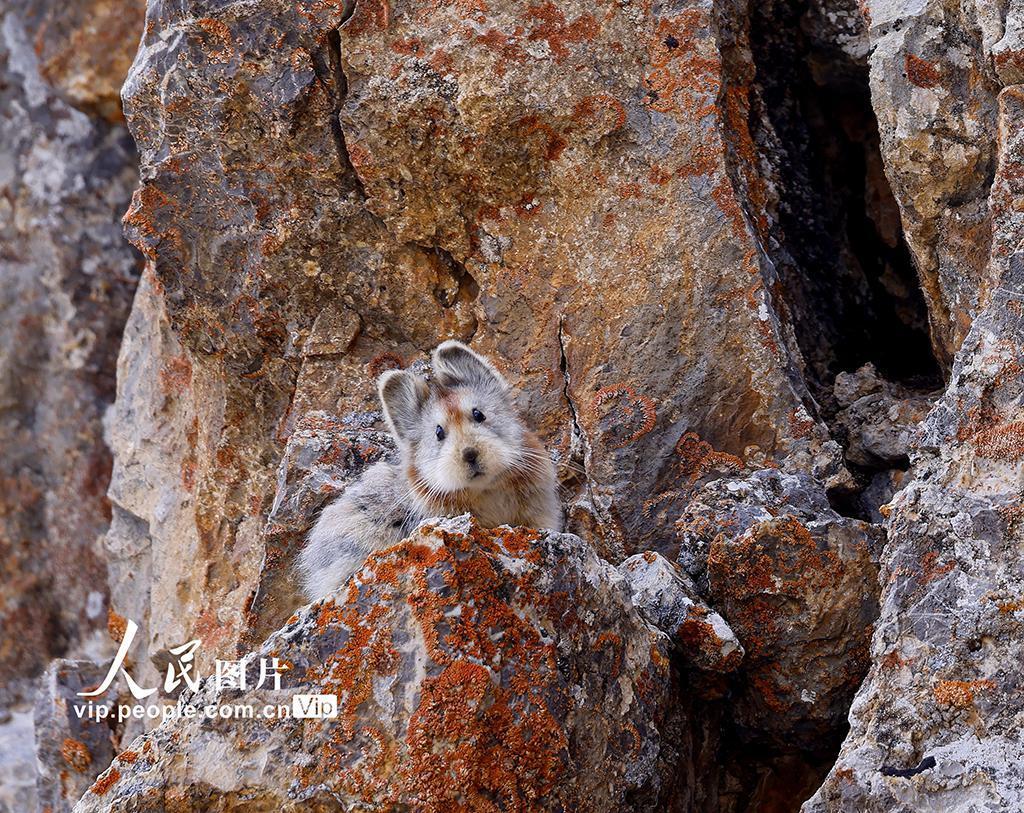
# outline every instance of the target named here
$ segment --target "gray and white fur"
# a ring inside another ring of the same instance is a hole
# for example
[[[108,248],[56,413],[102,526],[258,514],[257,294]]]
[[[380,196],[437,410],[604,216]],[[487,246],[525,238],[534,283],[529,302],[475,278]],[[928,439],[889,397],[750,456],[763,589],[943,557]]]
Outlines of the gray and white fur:
[[[386,419],[399,447],[399,463],[377,463],[322,512],[299,558],[299,574],[308,600],[316,600],[341,587],[360,568],[371,553],[398,543],[425,518],[470,513],[486,528],[508,525],[561,530],[562,520],[555,468],[540,442],[519,417],[509,385],[491,363],[457,341],[442,343],[432,354],[433,378],[429,381],[410,371],[388,371],[378,380],[378,391]]]

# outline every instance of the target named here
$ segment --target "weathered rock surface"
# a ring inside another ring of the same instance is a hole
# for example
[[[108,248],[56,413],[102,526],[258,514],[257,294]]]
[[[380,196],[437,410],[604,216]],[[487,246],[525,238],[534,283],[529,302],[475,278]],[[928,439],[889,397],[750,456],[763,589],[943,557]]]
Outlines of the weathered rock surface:
[[[897,383],[887,381],[869,364],[854,373],[844,373],[836,377],[835,394],[840,409],[834,420],[833,429],[844,434],[844,450],[847,461],[857,466],[875,470],[906,468],[915,434],[934,404],[935,397],[909,390]]]
[[[683,809],[692,790],[677,769],[688,757],[665,637],[644,622],[632,607],[623,577],[576,536],[507,530],[482,531],[464,518],[425,526],[405,542],[371,557],[345,591],[303,610],[261,647],[260,656],[274,656],[291,665],[282,689],[216,689],[211,680],[183,702],[201,707],[211,703],[289,703],[293,691],[336,694],[340,699],[337,719],[206,720],[182,717],[134,742],[76,807],[76,811],[199,809],[323,810],[408,808],[427,811],[503,809],[524,811],[580,809],[603,811]],[[253,684],[259,671],[250,657],[247,671]]]
[[[1000,27],[1009,2],[961,2],[957,0],[868,0],[863,4],[869,26],[872,104],[878,118],[882,152],[928,306],[930,329],[939,359],[948,368],[991,289],[992,280],[986,273],[991,225],[988,197],[995,163],[996,95],[998,88],[991,55],[992,30]]]

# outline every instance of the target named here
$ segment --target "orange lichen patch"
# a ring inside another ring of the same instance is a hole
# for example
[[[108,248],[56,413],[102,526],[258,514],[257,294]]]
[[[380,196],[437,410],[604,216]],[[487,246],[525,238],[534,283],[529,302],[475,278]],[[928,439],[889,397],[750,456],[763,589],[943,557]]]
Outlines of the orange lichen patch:
[[[210,651],[218,651],[221,644],[225,641],[230,641],[234,632],[234,622],[230,620],[226,622],[220,621],[214,608],[208,607],[201,612],[193,627],[193,635],[201,640],[204,648]]]
[[[460,660],[448,666],[437,678],[425,681],[420,705],[411,720],[407,739],[412,764],[405,781],[416,785],[409,788],[427,809],[445,809],[444,803],[458,804],[468,810],[491,809],[526,811],[536,808],[537,802],[549,793],[568,764],[567,744],[563,730],[544,707],[530,711],[518,706],[517,698],[499,687],[486,667]]]
[[[347,35],[355,37],[372,30],[384,31],[388,28],[391,13],[390,6],[387,0],[361,0],[355,6],[354,10],[344,29]]]
[[[1024,598],[997,604],[1000,613],[1007,614],[1012,614],[1024,610]]]
[[[900,668],[906,664],[907,660],[902,657],[895,649],[885,655],[880,662],[880,668],[884,670],[890,670]]]
[[[64,739],[60,751],[62,759],[74,770],[79,773],[85,773],[88,769],[92,762],[92,755],[85,743],[69,737]]]
[[[116,756],[116,760],[126,764],[133,764],[139,759],[139,755],[136,751],[126,750]]]
[[[908,79],[913,85],[923,88],[933,88],[941,83],[942,75],[939,66],[934,63],[908,53],[905,57],[905,71]]]
[[[680,626],[675,635],[677,642],[686,650],[702,653],[712,658],[721,655],[722,640],[714,630],[713,626],[702,618],[700,613],[695,612],[690,615]],[[741,656],[739,650],[735,650],[726,658],[722,658],[718,668],[726,668],[729,664],[740,661]]]
[[[227,25],[221,21],[208,17],[196,19],[196,25],[205,32],[217,38],[225,45],[230,45],[232,41],[231,36],[231,32]]]
[[[570,53],[569,45],[593,40],[600,31],[600,26],[596,19],[589,13],[582,14],[570,24],[560,8],[549,1],[528,6],[528,14],[535,22],[527,38],[532,41],[542,40],[547,42],[558,63],[562,62]]]
[[[88,790],[95,795],[101,796],[106,794],[120,778],[120,773],[116,767],[110,767],[102,774],[98,778]]]
[[[608,132],[621,128],[626,125],[627,116],[625,106],[609,94],[599,93],[586,96],[575,105],[571,115],[571,121],[581,124],[586,125],[596,121],[600,118],[611,118],[605,131]]]
[[[927,584],[949,573],[955,566],[955,562],[948,562],[941,565],[937,564],[939,554],[935,551],[930,551],[923,556],[921,562],[921,575],[920,582],[922,585]]]
[[[367,365],[368,375],[375,380],[384,372],[388,370],[400,370],[405,368],[405,361],[398,355],[390,352],[386,352],[375,356]]]
[[[973,707],[977,692],[995,689],[994,681],[988,680],[960,681],[948,680],[938,681],[932,693],[939,704],[961,709]]]
[[[653,400],[646,396],[637,394],[631,385],[625,384],[618,384],[600,388],[592,400],[592,406],[602,407],[612,403],[611,409],[605,415],[613,420],[605,432],[611,441],[611,448],[616,449],[622,448],[634,442],[654,428],[657,416]]]
[[[794,516],[784,515],[757,523],[736,541],[729,541],[721,536],[716,537],[709,550],[708,570],[715,580],[728,581],[730,598],[737,604],[730,612],[729,619],[751,653],[756,654],[768,648],[776,631],[779,617],[778,605],[773,596],[799,598],[833,588],[842,580],[843,564],[833,550],[820,550],[809,530]]]
[[[111,640],[118,642],[122,641],[126,633],[127,623],[126,618],[118,614],[112,609],[108,609],[107,628]]]
[[[848,783],[853,783],[854,779],[854,773],[852,769],[848,768],[842,768],[834,771],[835,777],[839,780]]]
[[[621,672],[622,660],[624,653],[624,647],[622,639],[620,635],[607,631],[600,634],[594,642],[593,647],[595,651],[607,646],[613,654],[615,659],[611,668],[610,677],[617,678]]]
[[[650,44],[648,58],[651,69],[643,81],[648,93],[643,103],[654,110],[694,122],[708,116],[719,117],[717,105],[721,87],[721,58],[713,48],[708,47],[708,38],[699,34],[712,24],[707,9],[690,8],[675,17],[661,19]]]
[[[802,439],[807,437],[811,432],[815,425],[815,421],[809,417],[805,411],[795,409],[791,411],[789,416],[790,430],[795,439]]]
[[[186,390],[191,383],[192,377],[192,365],[186,356],[176,356],[167,360],[161,368],[159,375],[160,386],[162,391],[165,395],[179,395]]]
[[[633,182],[629,182],[620,185],[615,191],[616,195],[623,200],[627,200],[633,198],[639,198],[643,197],[643,190],[639,183]]]
[[[1016,462],[1024,458],[1024,421],[1015,421],[994,426],[979,432],[974,436],[973,441],[978,453],[981,457],[1009,462]]]
[[[732,155],[739,170],[750,212],[757,230],[763,238],[767,237],[769,226],[767,213],[768,203],[768,187],[760,168],[760,154],[750,131],[750,90],[748,86],[732,84],[727,87],[724,96],[724,121],[730,136],[728,140]],[[745,222],[741,222],[733,213],[731,218],[735,235],[741,238],[745,237]],[[719,198],[725,193],[719,192]]]
[[[768,708],[777,713],[781,714],[787,712],[787,707],[781,696],[789,686],[782,686],[777,681],[778,676],[761,672],[753,674],[748,678],[751,686],[760,697]]]
[[[1013,72],[1016,73],[1024,72],[1024,51],[1018,50],[1004,50],[994,56],[995,67],[999,73]]]
[[[555,161],[560,157],[566,146],[566,141],[554,128],[543,122],[537,115],[530,115],[520,119],[515,123],[515,127],[522,129],[527,136],[538,132],[544,137],[545,143],[543,154],[547,161]]]
[[[347,793],[377,799],[385,806],[408,802],[422,810],[535,810],[565,772],[568,760],[566,735],[549,706],[562,693],[554,644],[541,638],[533,613],[521,612],[531,606],[543,617],[560,617],[566,625],[576,623],[569,595],[543,593],[537,589],[538,568],[526,569],[521,575],[499,574],[498,563],[507,556],[540,563],[535,530],[503,528],[489,531],[473,526],[467,535],[426,527],[418,537],[372,556],[363,572],[361,589],[350,585],[347,606],[324,602],[316,619],[319,628],[338,627],[348,631],[337,651],[328,656],[321,670],[307,673],[315,685],[342,698],[337,728],[317,755],[316,764],[295,772],[305,785],[327,777]],[[397,595],[404,595],[426,646],[428,676],[420,685],[419,700],[402,740],[368,720],[360,711],[373,702],[374,676],[394,676],[400,668],[399,654],[393,650],[391,616]],[[605,631],[592,644],[611,653],[617,665],[623,663],[624,643],[619,635]],[[365,590],[375,597],[368,615],[354,601]],[[510,675],[493,671],[508,663],[516,665]]]
[[[423,43],[421,39],[417,37],[401,37],[391,42],[390,46],[391,50],[400,55],[421,55],[423,52]]]
[[[498,60],[494,68],[495,72],[499,77],[504,76],[508,69],[508,62],[522,63],[527,59],[528,54],[515,39],[496,29],[490,29],[485,32],[476,36],[476,41],[487,48],[497,52]]]
[[[723,452],[716,451],[712,445],[703,440],[695,433],[690,432],[683,435],[676,444],[674,451],[676,458],[674,467],[678,474],[691,486],[710,473],[723,470],[728,471],[739,471],[744,467],[743,461],[733,455]]]

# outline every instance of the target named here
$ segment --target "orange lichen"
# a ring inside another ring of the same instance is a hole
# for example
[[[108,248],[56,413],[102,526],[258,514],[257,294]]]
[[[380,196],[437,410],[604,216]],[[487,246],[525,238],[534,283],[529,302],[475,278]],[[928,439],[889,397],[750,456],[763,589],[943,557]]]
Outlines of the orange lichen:
[[[1003,614],[1012,614],[1024,610],[1024,599],[1019,599],[1010,601],[997,604],[999,612]]]
[[[106,794],[120,778],[120,773],[116,767],[110,767],[102,774],[98,778],[88,790],[95,795],[101,796]]]
[[[387,352],[375,356],[368,364],[367,368],[370,378],[375,380],[385,371],[394,369],[399,370],[403,369],[405,365],[405,361],[395,353]]]
[[[942,680],[937,683],[933,691],[936,701],[942,705],[963,709],[973,707],[977,691],[990,690],[995,689],[995,684],[990,680],[959,681],[953,680]]]
[[[942,75],[940,69],[936,64],[908,53],[905,57],[905,70],[908,80],[914,85],[921,88],[933,88],[941,83]]]
[[[490,29],[482,34],[476,35],[476,42],[498,53],[498,59],[493,69],[499,78],[506,74],[509,62],[522,63],[528,58],[528,54],[515,39],[496,29]]]
[[[569,23],[560,8],[550,1],[529,6],[528,13],[535,22],[528,36],[531,41],[542,40],[547,42],[557,62],[562,62],[569,56],[569,45],[593,40],[600,31],[600,25],[591,14],[585,13]]]
[[[126,633],[127,623],[125,617],[118,614],[112,609],[108,609],[107,628],[111,640],[118,642],[122,641]]]
[[[532,115],[521,118],[515,123],[515,127],[523,130],[526,136],[539,132],[543,136],[545,143],[543,154],[547,161],[554,161],[559,158],[567,145],[565,140],[552,126],[542,121],[537,115]]]
[[[85,773],[92,763],[92,755],[85,743],[69,737],[63,740],[60,753],[63,760],[74,770],[79,773]]]
[[[887,670],[900,668],[909,662],[901,656],[898,651],[893,650],[885,655],[880,662],[880,668]]]
[[[596,120],[601,113],[610,113],[613,119],[608,130],[609,132],[625,126],[627,118],[626,110],[623,104],[608,94],[600,93],[586,96],[575,105],[570,118],[575,122],[586,124]]]
[[[390,21],[391,9],[387,0],[361,0],[355,6],[354,10],[345,27],[346,35],[356,37],[371,30],[383,31],[387,29]]]
[[[192,377],[192,365],[186,356],[174,356],[167,360],[160,369],[159,379],[162,392],[166,395],[179,395],[185,391],[191,383]]]
[[[561,688],[554,643],[542,637],[534,613],[522,613],[523,606],[534,607],[541,617],[560,618],[567,628],[579,623],[570,594],[538,590],[536,566],[515,575],[499,569],[503,557],[513,556],[540,565],[536,531],[525,529],[486,530],[473,526],[468,535],[426,527],[417,541],[406,541],[369,558],[359,586],[350,585],[346,606],[324,601],[315,621],[327,637],[334,626],[347,630],[336,652],[327,654],[322,667],[311,667],[306,676],[320,689],[342,697],[337,727],[317,754],[316,764],[295,770],[300,781],[310,785],[327,775],[347,793],[375,798],[385,805],[407,803],[421,810],[494,809],[526,812],[537,809],[565,771],[568,757],[566,735],[550,704]],[[389,607],[395,591],[404,594],[425,642],[429,675],[420,685],[419,701],[402,740],[368,720],[362,710],[372,701],[375,676],[393,676],[399,669],[399,654],[393,650]],[[625,643],[619,634],[605,630],[591,640],[591,647],[610,654],[612,674],[624,664]],[[369,613],[361,612],[355,600],[366,589],[377,596]],[[657,647],[651,653],[652,666],[663,672],[669,665]],[[645,690],[642,674],[636,689],[641,697],[656,690],[650,674]],[[643,739],[628,723],[622,732],[634,743]],[[517,665],[511,674],[503,673],[506,662]]]
[[[657,416],[653,400],[644,395],[638,395],[629,384],[617,384],[601,388],[595,395],[591,403],[596,407],[603,406],[614,400],[613,412],[615,420],[613,425],[609,427],[608,434],[612,440],[611,447],[615,449],[623,448],[648,433],[654,428]]]
[[[1024,458],[1024,421],[1016,421],[993,426],[978,432],[974,437],[973,441],[978,453],[981,457],[1009,462],[1016,462]]]
[[[921,564],[921,575],[920,582],[923,586],[949,573],[955,566],[955,562],[950,562],[940,565],[937,564],[939,554],[935,551],[930,551],[922,557]]]
[[[733,455],[715,450],[713,446],[700,438],[696,433],[691,432],[683,435],[676,444],[674,451],[676,458],[674,466],[677,473],[691,486],[712,472],[721,471],[737,471],[743,468],[743,461]]]

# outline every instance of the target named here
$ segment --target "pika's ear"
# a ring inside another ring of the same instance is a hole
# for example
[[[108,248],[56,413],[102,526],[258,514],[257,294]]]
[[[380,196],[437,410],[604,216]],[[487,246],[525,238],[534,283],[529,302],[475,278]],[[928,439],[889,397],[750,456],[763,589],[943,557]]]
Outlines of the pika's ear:
[[[429,391],[426,382],[415,374],[404,371],[390,370],[381,375],[378,381],[378,393],[382,404],[385,417],[396,438],[403,441],[413,441],[418,427],[421,409],[428,397]]]
[[[432,365],[435,376],[443,386],[466,385],[473,386],[496,387],[502,390],[508,390],[508,385],[504,378],[490,362],[459,341],[449,340],[439,345],[432,354]]]

